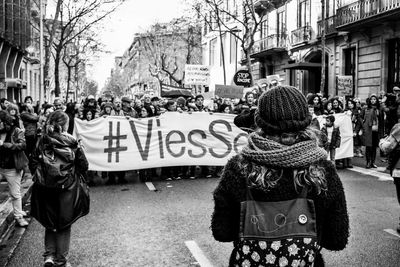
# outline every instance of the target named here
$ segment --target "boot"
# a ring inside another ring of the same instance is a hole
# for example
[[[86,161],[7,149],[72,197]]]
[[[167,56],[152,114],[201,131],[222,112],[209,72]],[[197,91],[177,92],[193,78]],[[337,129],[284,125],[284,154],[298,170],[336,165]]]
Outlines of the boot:
[[[353,168],[352,161],[352,159],[350,158],[345,159],[347,160],[347,168]]]
[[[115,177],[115,173],[111,172],[109,172],[108,175],[108,181],[105,183],[108,185],[115,185],[116,183]]]
[[[365,155],[366,159],[366,168],[369,169],[371,168],[371,155],[370,151],[371,149],[370,147],[366,147]]]
[[[376,155],[376,149],[377,148],[373,147],[371,153],[372,151],[371,156],[371,167],[373,168],[377,168],[377,165],[375,165]]]
[[[400,217],[399,219],[399,223],[396,229],[398,234],[400,234]]]

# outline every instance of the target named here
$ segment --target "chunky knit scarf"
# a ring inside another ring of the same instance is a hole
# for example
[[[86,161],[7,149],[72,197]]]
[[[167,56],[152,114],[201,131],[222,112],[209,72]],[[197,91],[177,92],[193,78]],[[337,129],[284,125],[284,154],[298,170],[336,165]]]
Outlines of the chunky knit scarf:
[[[278,169],[285,168],[304,168],[321,159],[327,159],[327,152],[322,148],[318,147],[317,142],[313,140],[302,141],[291,145],[285,145],[263,137],[253,131],[248,137],[248,145],[242,151],[242,156],[250,161],[269,167]]]

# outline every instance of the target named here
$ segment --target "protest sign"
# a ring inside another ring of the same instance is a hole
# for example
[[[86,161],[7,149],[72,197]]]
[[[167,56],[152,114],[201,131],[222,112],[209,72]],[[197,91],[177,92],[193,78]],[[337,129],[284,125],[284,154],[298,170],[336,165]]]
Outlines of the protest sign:
[[[185,85],[202,85],[209,86],[210,82],[210,67],[205,65],[192,65],[186,64],[185,67]]]
[[[335,154],[336,159],[348,158],[352,158],[353,156],[353,135],[352,124],[350,115],[349,115],[345,113],[337,113],[339,114],[334,114],[335,120],[334,124],[339,127],[341,138],[341,142],[340,147],[336,149],[336,156]],[[326,122],[325,117],[326,119],[326,115],[321,115],[323,116],[317,116],[317,118],[321,128],[323,127],[323,126]]]
[[[223,98],[239,98],[239,99],[243,97],[243,93],[244,87],[242,86],[232,86],[220,85],[216,84],[215,87],[215,95],[220,97]]]
[[[222,166],[226,164],[227,160],[238,153],[247,142],[247,134],[233,124],[234,115],[217,113],[211,114],[203,112],[189,114],[189,113],[170,112],[158,117],[139,119],[128,119],[124,117],[111,116],[90,121],[75,120],[75,126],[74,135],[81,140],[88,161],[90,170],[105,171],[118,171],[168,166],[203,165]]]
[[[353,78],[351,75],[345,76],[343,76],[337,75],[337,88],[338,94],[339,96],[352,95],[353,89]]]
[[[252,77],[251,73],[247,70],[240,70],[236,72],[233,79],[234,79],[234,83],[238,86],[242,86],[247,87],[251,86],[252,82]]]

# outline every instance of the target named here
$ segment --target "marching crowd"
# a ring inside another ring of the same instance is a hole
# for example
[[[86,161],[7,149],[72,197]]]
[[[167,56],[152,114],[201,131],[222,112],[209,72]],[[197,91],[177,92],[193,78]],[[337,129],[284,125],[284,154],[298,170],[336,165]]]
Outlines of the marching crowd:
[[[322,155],[321,148],[330,156],[330,163],[334,169],[353,167],[351,158],[335,160],[335,152],[341,143],[341,135],[334,114],[342,113],[348,116],[351,121],[354,143],[354,157],[365,157],[367,168],[377,168],[375,162],[379,145],[382,159],[388,161],[388,171],[400,174],[400,167],[396,165],[398,158],[394,159],[391,153],[400,139],[400,88],[394,86],[393,93],[371,95],[364,101],[358,98],[336,97],[326,98],[319,94],[309,94],[305,97],[295,89],[283,86],[278,86],[267,91],[255,86],[245,93],[243,99],[235,99],[216,97],[211,100],[205,100],[202,94],[187,98],[181,97],[173,99],[166,99],[155,96],[145,95],[133,99],[127,96],[111,98],[101,97],[97,100],[90,94],[82,103],[64,102],[57,97],[53,102],[40,105],[29,96],[25,97],[24,103],[12,103],[5,99],[0,99],[0,176],[7,180],[12,201],[14,216],[18,225],[23,227],[29,225],[25,218],[27,214],[22,209],[20,187],[24,176],[29,176],[29,170],[33,175],[38,169],[37,161],[41,160],[40,155],[47,146],[53,147],[57,146],[66,147],[79,151],[79,142],[72,137],[75,118],[89,121],[100,117],[113,116],[123,116],[129,118],[143,118],[159,116],[166,112],[217,112],[235,114],[234,124],[249,133],[249,140],[253,138],[249,148],[259,145],[268,150],[258,139],[264,133],[257,133],[261,129],[280,133],[283,126],[285,136],[278,135],[279,142],[299,142],[291,136],[291,129],[297,129],[300,138],[305,127],[314,133],[316,143],[313,149]],[[32,216],[36,218],[46,227],[44,258],[52,264],[56,253],[58,259],[65,265],[68,248],[64,245],[69,244],[70,226],[76,219],[87,214],[88,206],[83,205],[79,214],[66,218],[66,225],[53,225],[54,221],[48,221],[48,211],[60,210],[52,204],[59,202],[48,198],[51,194],[43,194],[44,188],[35,180],[32,196]],[[220,166],[176,166],[141,170],[137,171],[140,180],[145,181],[156,175],[166,180],[202,177],[225,176],[227,171]],[[125,172],[102,172],[100,177],[107,180],[106,184],[126,183]],[[305,99],[308,110],[302,113],[289,107],[287,111],[282,109],[286,101],[292,100],[297,104],[296,99]],[[93,185],[97,172],[87,171],[87,184]],[[83,152],[78,162],[83,163],[80,169],[86,173],[88,165]],[[400,186],[399,179],[394,179],[399,198]],[[59,251],[55,252],[51,249],[61,240]],[[260,151],[256,149],[249,154],[258,158]],[[293,116],[301,116],[301,120],[295,121]],[[270,136],[267,142],[272,142],[275,137]],[[72,202],[66,205],[75,210]],[[75,185],[77,191],[85,187]],[[268,97],[268,92],[275,92],[272,100],[272,93]],[[66,216],[62,211],[58,216]],[[40,147],[38,139],[43,143]],[[282,106],[277,111],[276,106]],[[269,155],[265,160],[271,160]],[[56,193],[55,198],[61,197]],[[288,93],[298,95],[294,97]],[[400,232],[400,224],[397,230]]]
[[[19,129],[23,130],[26,141],[25,155],[29,156],[35,145],[36,140],[43,130],[48,116],[54,111],[61,109],[68,115],[69,119],[68,133],[72,134],[74,125],[74,118],[90,121],[99,117],[112,116],[122,116],[136,118],[159,116],[166,112],[215,112],[236,114],[234,122],[238,127],[251,133],[256,127],[254,119],[254,114],[257,108],[257,101],[263,90],[255,86],[251,91],[246,92],[243,99],[235,99],[216,97],[204,105],[205,99],[201,94],[189,98],[179,97],[172,100],[146,94],[141,97],[131,98],[127,96],[120,98],[101,97],[96,100],[94,96],[90,95],[80,103],[73,102],[63,103],[61,99],[56,98],[53,103],[45,103],[40,105],[29,96],[25,97],[24,103],[12,103],[4,98],[0,100],[1,109],[11,115]],[[399,87],[394,87],[393,92],[378,96],[373,94],[363,101],[357,98],[332,97],[328,99],[319,94],[308,94],[306,98],[308,102],[309,111],[313,117],[312,125],[323,133],[321,145],[329,152],[331,160],[335,160],[335,150],[340,144],[340,132],[335,122],[335,117],[330,115],[341,113],[347,114],[351,118],[353,130],[354,152],[355,157],[365,157],[366,163],[366,168],[376,168],[376,156],[379,140],[388,134],[400,117],[400,91]],[[185,167],[179,167],[163,168],[161,176],[165,179],[195,178],[195,166],[189,168]],[[102,173],[102,178],[108,178],[108,184],[113,184],[117,182],[125,183],[125,172]],[[217,174],[221,169],[217,167],[201,167],[201,173],[204,177]],[[337,168],[352,168],[352,158],[334,161]],[[156,169],[139,171],[139,175],[142,181],[156,174]],[[320,126],[316,116],[325,115],[326,123]],[[93,185],[93,176],[98,173],[89,172],[89,183]],[[385,155],[381,154],[386,161]]]

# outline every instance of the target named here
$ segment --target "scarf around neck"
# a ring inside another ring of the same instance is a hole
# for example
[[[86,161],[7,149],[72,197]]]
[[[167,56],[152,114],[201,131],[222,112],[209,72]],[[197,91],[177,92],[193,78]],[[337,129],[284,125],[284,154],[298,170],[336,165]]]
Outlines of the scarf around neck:
[[[312,164],[322,159],[327,159],[327,152],[322,148],[318,147],[317,142],[313,140],[302,141],[291,145],[286,145],[261,136],[257,133],[253,132],[248,137],[248,146],[244,147],[241,153],[243,157],[251,161],[268,167],[280,169],[285,168],[292,168],[294,169],[307,167]]]

